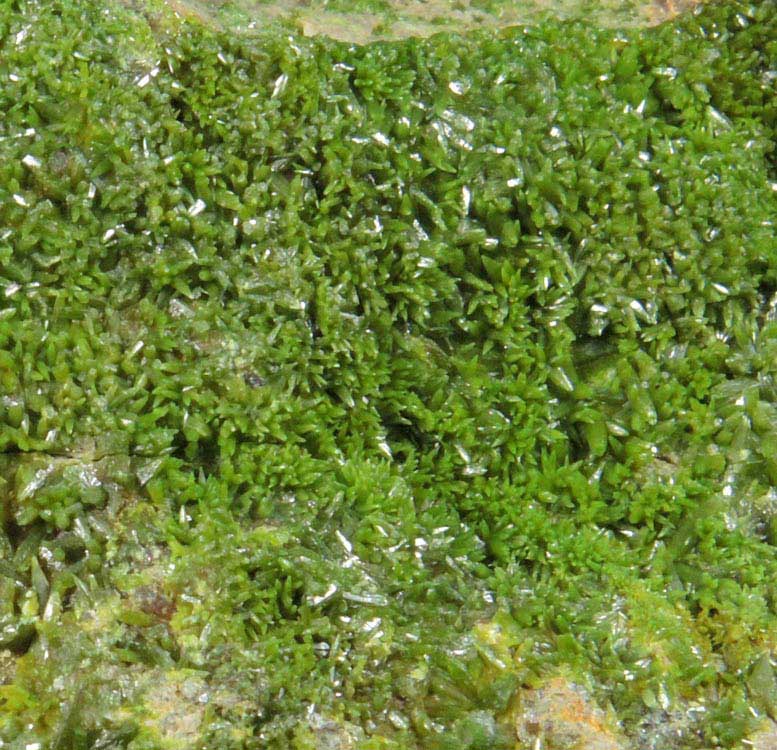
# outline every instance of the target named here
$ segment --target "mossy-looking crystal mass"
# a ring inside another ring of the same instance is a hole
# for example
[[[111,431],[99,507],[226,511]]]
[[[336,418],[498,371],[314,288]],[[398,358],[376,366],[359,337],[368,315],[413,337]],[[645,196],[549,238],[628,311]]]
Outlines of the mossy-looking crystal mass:
[[[357,48],[278,33],[248,41],[102,2],[13,0],[0,8],[0,745],[15,748],[519,748],[543,733],[548,748],[564,734],[520,717],[572,694],[619,748],[734,748],[777,716],[777,493],[777,177],[774,152],[777,66],[776,2],[728,2],[650,31],[621,33],[553,23],[491,35],[445,36]]]

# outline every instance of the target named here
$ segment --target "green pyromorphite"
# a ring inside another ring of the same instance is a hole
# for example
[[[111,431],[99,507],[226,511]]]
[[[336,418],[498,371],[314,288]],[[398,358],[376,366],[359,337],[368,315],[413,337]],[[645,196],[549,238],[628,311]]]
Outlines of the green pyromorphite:
[[[774,0],[712,4],[667,26],[625,33],[550,22],[532,28],[356,47],[298,37],[279,27],[253,40],[219,35],[151,6],[80,0],[15,0],[0,8],[0,721],[0,745],[16,748],[519,748],[539,741],[548,747],[733,748],[747,736],[766,742],[777,711],[777,556],[777,173],[775,166],[777,11]],[[576,704],[580,721],[553,714]]]

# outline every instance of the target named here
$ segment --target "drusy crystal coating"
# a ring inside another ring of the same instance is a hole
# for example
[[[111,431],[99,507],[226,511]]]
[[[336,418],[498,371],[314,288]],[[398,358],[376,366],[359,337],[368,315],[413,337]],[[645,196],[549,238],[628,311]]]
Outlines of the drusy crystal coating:
[[[301,37],[290,26],[244,35],[215,31],[153,3],[98,0],[14,0],[0,3],[0,747],[62,750],[188,748],[423,750],[593,748],[671,750],[773,746],[777,732],[777,278],[777,7],[774,0],[716,2],[654,29],[617,31],[563,22],[358,46]]]

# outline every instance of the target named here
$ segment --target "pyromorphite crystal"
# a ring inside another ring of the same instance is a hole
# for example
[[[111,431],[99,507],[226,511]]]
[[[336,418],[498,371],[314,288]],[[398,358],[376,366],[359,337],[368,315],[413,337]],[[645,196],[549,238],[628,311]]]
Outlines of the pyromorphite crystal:
[[[156,7],[84,0],[16,1],[0,6],[0,620],[0,744],[16,748],[349,748],[411,750],[577,745],[678,750],[768,743],[775,714],[777,451],[777,173],[775,166],[777,11],[774,0],[718,3],[653,30],[618,32],[546,21],[537,27],[353,47],[273,28],[254,38],[221,35]]]

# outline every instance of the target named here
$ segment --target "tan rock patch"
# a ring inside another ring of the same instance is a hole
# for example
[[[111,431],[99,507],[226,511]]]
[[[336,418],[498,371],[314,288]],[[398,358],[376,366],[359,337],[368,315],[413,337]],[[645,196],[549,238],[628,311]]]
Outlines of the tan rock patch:
[[[604,26],[647,26],[660,24],[704,0],[640,0],[633,5],[617,0],[599,0],[595,3],[586,3],[581,0],[503,0],[484,7],[470,0],[389,0],[388,10],[345,13],[328,9],[324,0],[276,0],[272,2],[253,0],[236,0],[235,6],[243,16],[252,19],[250,26],[255,29],[281,18],[293,18],[305,36],[325,35],[341,41],[363,44],[379,39],[397,39],[416,36],[427,36],[440,32],[460,32],[480,28],[496,29],[533,22],[545,16],[564,18],[589,18],[593,24]],[[164,0],[168,5],[181,16],[197,19],[207,25],[218,26],[215,13],[218,4],[209,5],[205,0]]]
[[[516,734],[523,748],[541,747],[545,750],[625,750],[626,745],[621,739],[607,714],[595,704],[582,687],[562,677],[555,677],[539,688],[524,691],[519,697],[519,707],[515,719]]]
[[[752,750],[777,750],[777,723],[768,719],[762,727],[745,742]]]
[[[194,746],[201,737],[201,727],[208,698],[204,683],[198,678],[175,674],[165,674],[152,681],[144,697],[144,703],[147,709],[143,722],[148,728],[154,730],[167,747],[178,750]]]

